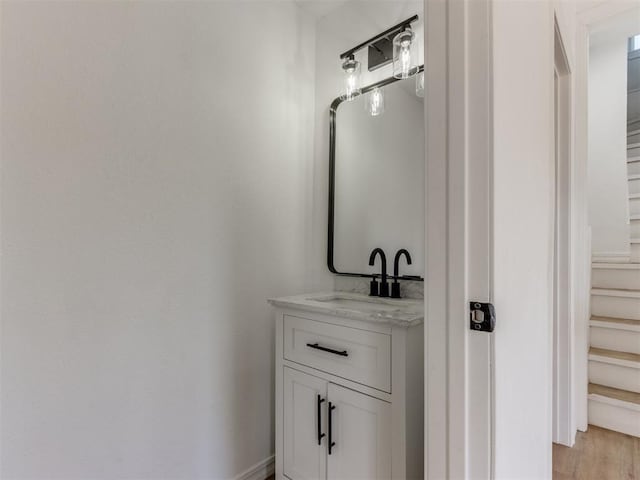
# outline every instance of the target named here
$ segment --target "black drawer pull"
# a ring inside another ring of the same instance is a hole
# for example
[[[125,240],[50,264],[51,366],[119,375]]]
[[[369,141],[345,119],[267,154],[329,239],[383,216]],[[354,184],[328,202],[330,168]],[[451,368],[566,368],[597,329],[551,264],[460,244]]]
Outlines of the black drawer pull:
[[[318,445],[321,445],[321,439],[326,435],[322,432],[321,415],[321,405],[325,400],[326,399],[322,399],[320,394],[318,394],[317,397],[317,429],[318,435],[317,442],[318,440]]]
[[[313,344],[307,343],[306,345],[311,348],[323,351],[342,356],[346,357],[348,356],[348,352],[346,350],[342,351],[335,350],[330,348],[321,346],[317,343]]]
[[[332,449],[336,444],[337,443],[333,442],[332,433],[332,411],[337,407],[330,402],[328,404],[328,443],[327,441],[328,449],[328,454],[331,455],[332,453]]]

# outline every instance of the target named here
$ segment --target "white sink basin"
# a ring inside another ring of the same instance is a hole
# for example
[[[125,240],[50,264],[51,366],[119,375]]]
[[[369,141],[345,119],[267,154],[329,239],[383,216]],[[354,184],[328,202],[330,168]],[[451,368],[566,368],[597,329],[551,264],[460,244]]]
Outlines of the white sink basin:
[[[295,308],[351,318],[372,321],[379,323],[390,323],[399,325],[410,326],[421,323],[424,316],[423,300],[405,299],[396,299],[366,296],[361,294],[344,292],[308,294],[268,300],[272,305]]]

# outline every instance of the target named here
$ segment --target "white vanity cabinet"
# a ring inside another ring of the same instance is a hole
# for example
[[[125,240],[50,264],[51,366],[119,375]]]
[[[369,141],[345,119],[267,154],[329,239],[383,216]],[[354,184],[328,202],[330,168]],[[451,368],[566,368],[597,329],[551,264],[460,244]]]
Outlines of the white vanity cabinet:
[[[392,318],[378,318],[370,311],[357,316],[353,310],[328,309],[324,314],[321,308],[307,309],[302,305],[288,303],[283,299],[275,299],[270,302],[276,306],[276,478],[293,480],[402,479],[423,477],[423,330],[421,320],[404,321]]]

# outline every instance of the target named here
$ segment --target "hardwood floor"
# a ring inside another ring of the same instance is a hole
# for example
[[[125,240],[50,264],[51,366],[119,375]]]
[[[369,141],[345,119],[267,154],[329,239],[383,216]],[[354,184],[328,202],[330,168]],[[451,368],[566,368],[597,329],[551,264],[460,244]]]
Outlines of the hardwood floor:
[[[640,438],[630,436],[590,425],[586,433],[578,432],[575,445],[571,448],[553,444],[553,480],[640,480]]]
[[[575,445],[571,448],[553,444],[553,480],[640,480],[640,438],[638,438],[590,425],[587,432],[578,432]],[[265,480],[273,480],[275,476],[272,476]]]

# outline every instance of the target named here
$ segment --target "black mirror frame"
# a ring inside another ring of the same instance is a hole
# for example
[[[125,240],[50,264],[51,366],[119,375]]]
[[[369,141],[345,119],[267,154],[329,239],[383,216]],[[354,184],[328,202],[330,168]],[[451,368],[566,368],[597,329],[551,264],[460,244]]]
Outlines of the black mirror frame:
[[[334,233],[335,211],[335,166],[336,158],[335,154],[336,140],[336,126],[337,108],[344,100],[337,96],[332,102],[330,106],[329,119],[330,134],[329,145],[329,184],[328,207],[327,266],[330,272],[337,275],[346,276],[368,278],[373,278],[379,275],[373,274],[342,272],[337,271],[334,265]],[[376,88],[382,87],[396,82],[403,79],[393,77],[389,77],[377,82],[369,85],[361,89],[361,96]],[[399,279],[419,281],[424,281],[424,278],[419,276],[400,276]],[[420,65],[416,75],[424,71],[424,65]]]

